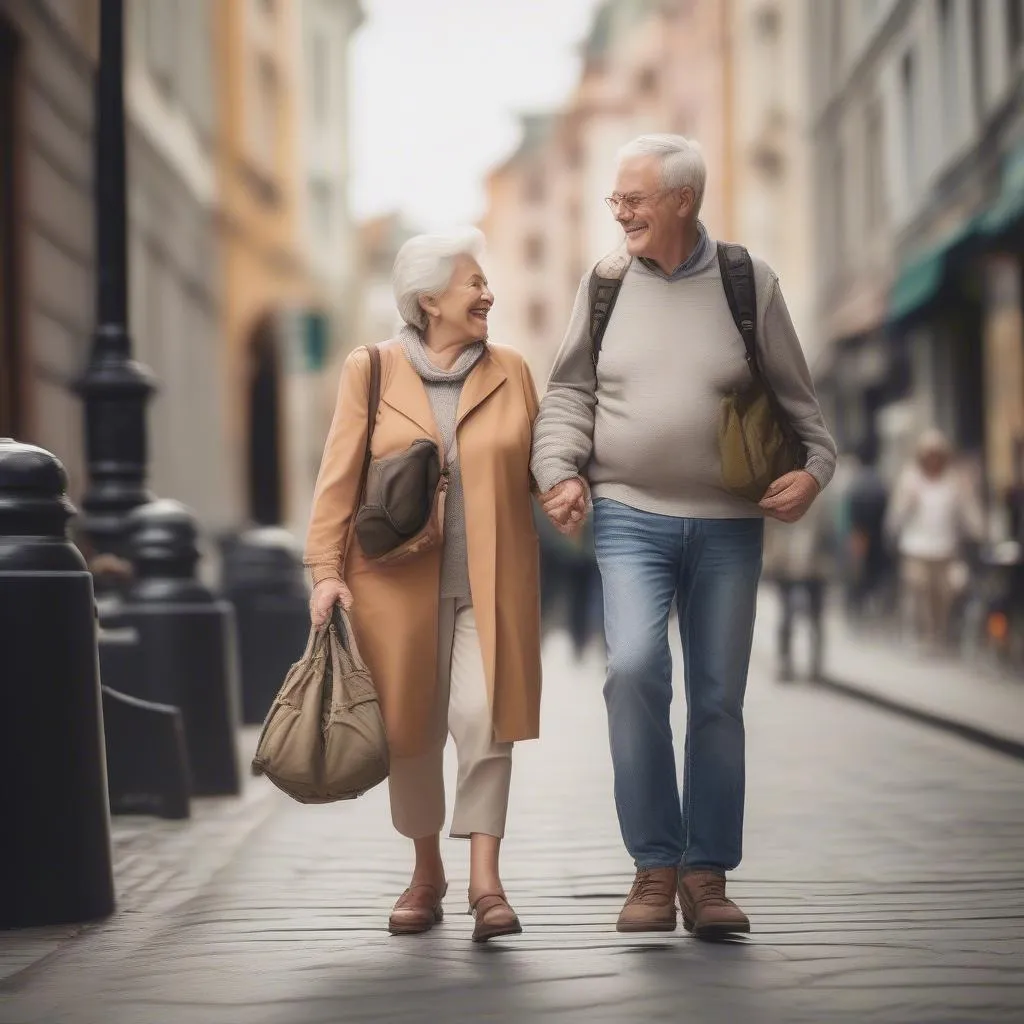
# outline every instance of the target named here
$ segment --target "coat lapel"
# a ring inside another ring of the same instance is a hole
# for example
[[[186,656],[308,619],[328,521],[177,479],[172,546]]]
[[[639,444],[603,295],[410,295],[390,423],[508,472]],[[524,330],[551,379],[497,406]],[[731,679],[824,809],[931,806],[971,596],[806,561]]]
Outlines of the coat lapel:
[[[440,436],[424,384],[402,350],[401,346],[396,344],[391,351],[391,371],[382,388],[381,400],[412,421],[429,436],[440,444]]]
[[[473,369],[466,381],[461,394],[458,409],[457,423],[460,424],[499,387],[507,380],[506,375],[488,350]]]

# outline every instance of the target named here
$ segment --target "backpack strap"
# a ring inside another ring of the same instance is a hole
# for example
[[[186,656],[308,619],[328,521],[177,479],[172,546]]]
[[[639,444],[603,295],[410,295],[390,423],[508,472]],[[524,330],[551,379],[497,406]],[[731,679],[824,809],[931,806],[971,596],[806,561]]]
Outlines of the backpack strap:
[[[631,258],[623,247],[607,255],[595,266],[589,282],[589,299],[590,331],[593,365],[597,366],[604,335],[625,275],[631,263]]]
[[[375,344],[366,346],[370,359],[370,377],[368,391],[367,420],[367,433],[359,494],[361,503],[365,490],[369,467],[371,460],[371,444],[379,408],[381,387],[381,358],[379,345]]]
[[[781,429],[795,452],[799,452],[801,458],[806,458],[806,447],[795,431],[770,382],[762,371],[758,358],[756,344],[757,305],[756,298],[756,286],[752,260],[747,249],[740,244],[719,242],[716,247],[724,291],[735,323],[743,339],[747,364],[753,379],[759,382],[764,389]]]
[[[758,361],[756,347],[756,331],[757,313],[756,292],[752,260],[747,249],[740,244],[717,242],[717,253],[723,286],[733,319],[743,339],[748,367],[754,378],[764,381]]]

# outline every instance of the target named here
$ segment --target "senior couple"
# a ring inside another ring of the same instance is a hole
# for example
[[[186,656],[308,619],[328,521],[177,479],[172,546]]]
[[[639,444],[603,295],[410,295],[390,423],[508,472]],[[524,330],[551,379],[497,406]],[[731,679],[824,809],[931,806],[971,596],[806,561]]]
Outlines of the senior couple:
[[[312,574],[311,618],[323,624],[337,601],[349,610],[381,701],[392,756],[389,789],[394,827],[415,845],[413,875],[389,917],[393,935],[426,932],[442,919],[447,882],[439,841],[444,822],[443,751],[449,732],[456,743],[459,765],[450,835],[470,839],[469,903],[477,942],[522,930],[498,871],[515,742],[538,737],[541,683],[538,544],[532,517],[533,494],[563,533],[578,530],[592,505],[596,551],[603,584],[607,646],[606,700],[619,828],[637,873],[616,925],[622,932],[674,931],[679,903],[685,928],[706,939],[750,930],[748,918],[726,894],[726,874],[740,863],[744,804],[744,697],[761,564],[764,516],[792,523],[803,515],[832,476],[836,456],[776,275],[755,257],[757,359],[806,451],[805,467],[777,479],[759,503],[738,499],[723,487],[717,435],[722,396],[751,382],[744,346],[726,298],[716,247],[699,218],[707,173],[698,145],[678,135],[648,135],[623,147],[609,207],[624,233],[623,252],[630,258],[596,355],[591,332],[591,270],[583,280],[542,402],[522,356],[488,340],[488,315],[494,301],[483,267],[480,233],[413,238],[397,254],[393,292],[405,326],[396,338],[347,358],[315,493],[305,557]],[[354,524],[362,493],[368,434],[373,459],[388,458],[427,438],[442,452],[448,483],[443,514],[443,542],[394,565],[362,551]],[[687,716],[681,793],[669,713],[673,684],[667,625],[674,603],[681,631]],[[379,395],[372,435],[368,425],[372,391]]]

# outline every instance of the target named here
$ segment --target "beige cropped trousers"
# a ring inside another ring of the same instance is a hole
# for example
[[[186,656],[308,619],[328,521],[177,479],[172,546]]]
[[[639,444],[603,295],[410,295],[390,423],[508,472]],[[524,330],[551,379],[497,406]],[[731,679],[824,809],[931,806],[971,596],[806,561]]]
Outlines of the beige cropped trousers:
[[[511,776],[512,743],[495,743],[482,654],[472,605],[468,600],[442,599],[440,605],[436,704],[432,747],[421,755],[391,760],[389,784],[393,824],[399,833],[413,839],[428,837],[442,831],[446,813],[442,757],[449,732],[457,745],[458,772],[453,819],[450,834],[454,838],[467,838],[474,832],[500,837],[504,835]]]

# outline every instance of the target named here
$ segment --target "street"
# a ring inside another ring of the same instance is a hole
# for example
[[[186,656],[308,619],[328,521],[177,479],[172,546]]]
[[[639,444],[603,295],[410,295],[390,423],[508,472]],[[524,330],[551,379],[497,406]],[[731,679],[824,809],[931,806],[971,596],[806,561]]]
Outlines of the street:
[[[424,937],[390,938],[384,929],[389,908],[407,880],[408,850],[391,831],[384,787],[349,805],[305,808],[251,779],[244,798],[180,824],[117,819],[120,910],[110,921],[55,943],[48,956],[17,970],[18,948],[53,933],[7,934],[0,946],[0,1021],[23,1024],[174,1022],[293,1024],[335,1021],[628,1020],[924,1022],[1019,1021],[1024,1015],[1024,764],[819,689],[771,682],[765,618],[761,619],[748,700],[748,821],[745,860],[730,889],[753,918],[751,938],[726,945],[701,945],[683,931],[649,938],[618,936],[613,923],[632,876],[615,824],[598,652],[576,667],[561,634],[547,643],[544,739],[518,749],[504,862],[506,887],[525,924],[523,936],[474,948],[465,911],[466,845],[446,842],[450,883],[445,923]]]

